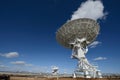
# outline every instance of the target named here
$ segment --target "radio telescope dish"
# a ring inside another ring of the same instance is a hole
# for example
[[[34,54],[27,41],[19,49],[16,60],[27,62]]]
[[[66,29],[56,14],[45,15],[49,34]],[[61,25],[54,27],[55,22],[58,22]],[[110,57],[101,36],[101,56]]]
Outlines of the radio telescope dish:
[[[85,47],[92,43],[96,38],[99,32],[99,30],[100,28],[98,23],[94,20],[87,18],[80,18],[82,19],[78,19],[71,21],[70,21],[64,24],[63,26],[59,28],[56,34],[56,38],[59,43],[65,47],[70,48],[71,48],[73,47],[69,44],[73,42],[74,42],[75,39],[78,38],[80,39],[85,38],[87,42],[85,43],[83,43],[83,47]]]
[[[52,69],[52,73],[53,75],[57,75],[58,73],[59,68],[57,66],[53,66]]]
[[[83,73],[82,75],[86,78],[102,78],[100,71],[94,66],[89,63],[85,55],[88,51],[88,50],[87,46],[93,42],[96,38],[99,33],[100,28],[98,23],[94,20],[87,18],[80,18],[82,19],[78,19],[71,21],[70,21],[66,23],[61,27],[58,30],[56,34],[56,38],[59,43],[65,47],[72,49],[72,53],[71,58],[79,60],[78,61],[77,68],[74,72],[74,73],[73,77],[76,78],[77,76],[77,72]]]

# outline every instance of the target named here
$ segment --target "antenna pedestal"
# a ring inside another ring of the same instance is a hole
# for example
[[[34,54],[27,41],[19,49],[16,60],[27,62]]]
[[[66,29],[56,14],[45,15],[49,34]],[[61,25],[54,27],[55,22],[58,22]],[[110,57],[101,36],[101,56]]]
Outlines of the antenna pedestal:
[[[77,39],[73,42],[75,43],[72,43],[73,47],[72,50],[73,50],[71,58],[77,59],[78,61],[77,69],[74,71],[74,75],[73,76],[74,78],[78,76],[77,75],[78,72],[84,74],[81,76],[84,76],[86,78],[102,78],[100,71],[96,69],[96,67],[90,64],[85,56],[85,54],[86,54],[88,50],[86,46],[86,48],[82,47],[82,43],[87,40],[84,38],[82,39]]]

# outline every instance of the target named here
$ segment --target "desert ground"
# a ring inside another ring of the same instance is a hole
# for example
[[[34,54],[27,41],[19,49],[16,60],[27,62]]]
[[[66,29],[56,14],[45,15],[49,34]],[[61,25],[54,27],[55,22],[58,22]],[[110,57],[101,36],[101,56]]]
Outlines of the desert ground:
[[[11,74],[13,75],[9,74],[4,74],[0,75],[0,80],[120,80],[120,76],[113,75],[109,76],[105,76],[102,78],[80,78],[79,76],[79,78],[65,77],[61,76],[63,77],[59,76],[54,77],[52,76],[47,76],[33,75],[15,75]]]
[[[82,78],[66,78],[68,77],[64,78],[66,77],[62,78],[64,77],[58,78],[39,78],[35,77],[37,78],[24,77],[11,77],[10,80],[120,80],[120,78],[105,78],[97,79],[99,78],[94,79],[92,78],[88,79]]]

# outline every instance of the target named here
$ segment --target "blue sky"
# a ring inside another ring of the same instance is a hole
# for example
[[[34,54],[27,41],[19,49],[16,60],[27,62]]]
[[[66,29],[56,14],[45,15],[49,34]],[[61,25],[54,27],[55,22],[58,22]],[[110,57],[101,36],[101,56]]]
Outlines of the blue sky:
[[[85,0],[1,0],[0,3],[0,70],[9,71],[16,71],[18,70],[38,72],[42,71],[46,72],[50,72],[51,70],[51,66],[55,66],[54,65],[59,67],[61,73],[65,72],[72,73],[75,68],[77,64],[77,60],[74,60],[70,58],[71,54],[71,50],[65,48],[60,45],[59,44],[56,40],[56,32],[66,21],[70,19],[74,11],[76,11],[82,2],[87,1]],[[97,38],[98,43],[101,42],[96,47],[92,48],[89,47],[89,51],[86,56],[90,62],[91,63],[98,65],[100,70],[105,73],[120,73],[120,63],[119,65],[120,55],[119,47],[120,43],[120,35],[119,37],[120,31],[120,25],[119,21],[120,15],[120,8],[119,10],[120,4],[119,6],[120,2],[119,0],[114,1],[112,0],[106,1],[108,0],[102,0],[104,6],[104,10],[109,14],[106,15],[106,19],[99,20],[100,26],[100,33]]]

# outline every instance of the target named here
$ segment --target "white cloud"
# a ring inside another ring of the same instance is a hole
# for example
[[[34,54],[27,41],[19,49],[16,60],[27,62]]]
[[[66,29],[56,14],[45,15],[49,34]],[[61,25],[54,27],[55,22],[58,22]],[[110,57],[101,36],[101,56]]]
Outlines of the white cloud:
[[[8,67],[4,65],[0,65],[0,68],[6,68]]]
[[[100,19],[104,19],[106,17],[107,13],[105,12],[104,11],[104,7],[102,2],[100,1],[102,0],[88,0],[85,2],[83,2],[77,10],[77,11],[74,12],[71,18],[71,20],[73,20],[81,18],[90,18],[95,20]]]
[[[33,64],[25,64],[25,66],[33,66]]]
[[[101,42],[97,41],[95,41],[89,45],[90,48],[94,48],[99,44],[101,44]]]
[[[12,64],[17,65],[30,66],[34,66],[32,64],[28,64],[24,61],[13,61],[15,62],[9,62]]]
[[[32,66],[32,70],[31,68],[32,72],[51,72],[51,68],[48,66],[41,66],[36,65]]]
[[[27,64],[23,61],[14,61],[16,62],[11,62],[11,64],[19,65],[23,65]]]
[[[104,57],[98,57],[94,59],[95,61],[100,60],[106,60],[108,58]]]
[[[14,58],[19,56],[19,53],[17,52],[12,52],[8,53],[2,54],[0,52],[0,56],[1,56],[8,58]]]

